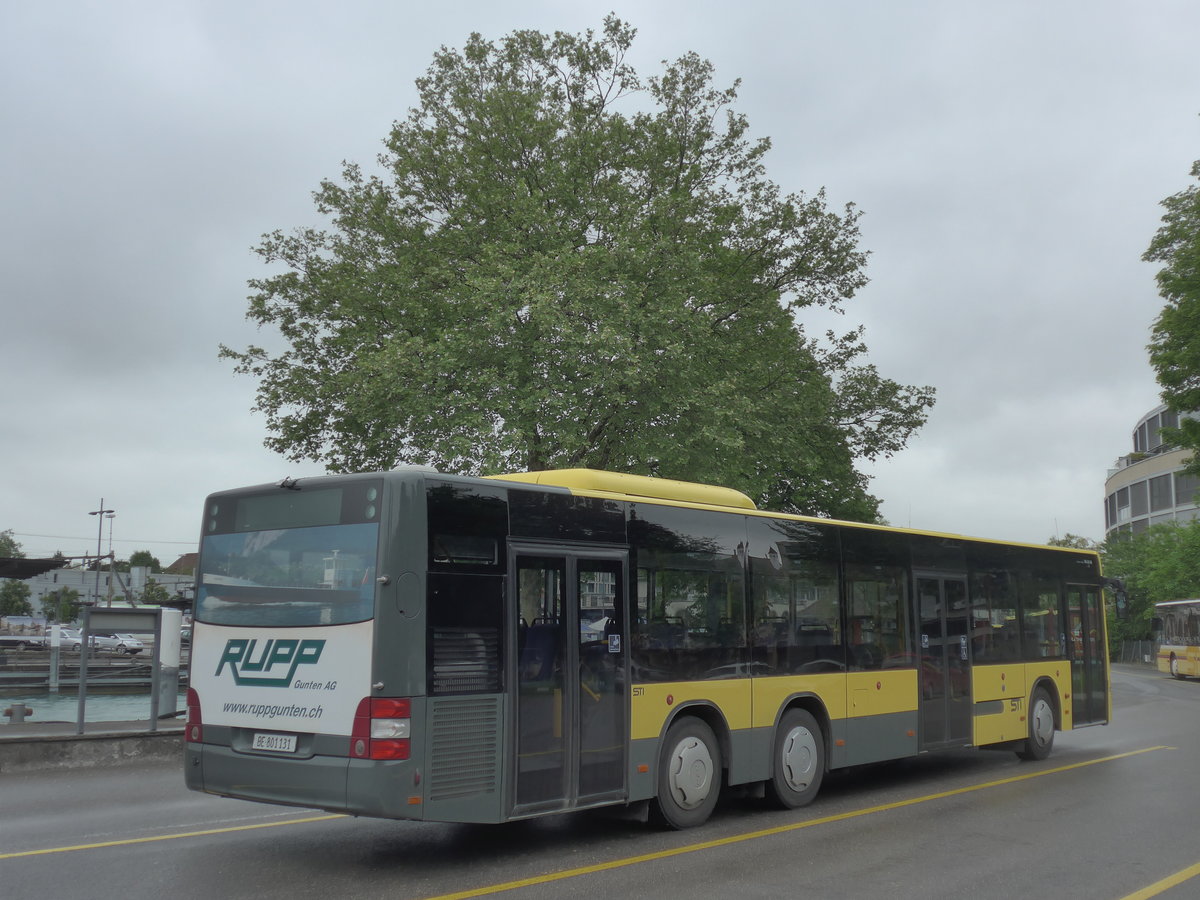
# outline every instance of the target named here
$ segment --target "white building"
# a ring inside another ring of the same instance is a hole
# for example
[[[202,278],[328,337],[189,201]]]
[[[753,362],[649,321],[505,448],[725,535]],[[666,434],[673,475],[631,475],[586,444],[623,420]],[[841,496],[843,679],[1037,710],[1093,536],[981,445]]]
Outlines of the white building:
[[[1183,474],[1182,469],[1194,453],[1164,444],[1159,429],[1178,426],[1178,415],[1163,406],[1158,406],[1142,417],[1133,430],[1133,452],[1119,458],[1109,472],[1105,485],[1105,538],[1119,531],[1142,532],[1151,526],[1173,521],[1184,522],[1197,518],[1198,512],[1197,501],[1200,490],[1200,480],[1195,476]]]
[[[41,598],[65,587],[77,591],[81,602],[98,606],[115,605],[127,606],[127,596],[131,594],[135,600],[140,597],[150,579],[162,587],[173,597],[180,593],[190,596],[194,581],[194,574],[150,573],[146,567],[134,567],[130,573],[111,573],[104,569],[98,573],[76,568],[55,569],[25,580],[31,591],[30,602],[36,612],[41,613]]]

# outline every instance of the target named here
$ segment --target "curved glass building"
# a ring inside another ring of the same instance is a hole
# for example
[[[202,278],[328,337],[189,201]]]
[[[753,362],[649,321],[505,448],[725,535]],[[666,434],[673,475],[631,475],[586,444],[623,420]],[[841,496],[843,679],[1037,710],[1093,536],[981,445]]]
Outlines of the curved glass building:
[[[1119,458],[1108,474],[1105,486],[1105,518],[1106,538],[1118,531],[1141,532],[1154,525],[1172,521],[1187,521],[1197,517],[1197,494],[1200,489],[1200,478],[1183,474],[1182,469],[1192,455],[1191,451],[1178,449],[1164,443],[1160,434],[1161,428],[1178,427],[1179,415],[1160,404],[1139,420],[1132,433],[1133,452]]]

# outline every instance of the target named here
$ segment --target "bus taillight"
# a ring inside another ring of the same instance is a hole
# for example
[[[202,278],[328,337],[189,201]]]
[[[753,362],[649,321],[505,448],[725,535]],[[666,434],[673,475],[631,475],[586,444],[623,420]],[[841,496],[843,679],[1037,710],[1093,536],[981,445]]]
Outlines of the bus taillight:
[[[203,729],[200,703],[197,691],[193,688],[188,688],[186,695],[186,702],[187,716],[185,732],[185,742],[201,742]]]
[[[367,698],[361,700],[356,712],[351,740],[350,757],[380,760],[407,760],[410,754],[411,702],[406,698]]]

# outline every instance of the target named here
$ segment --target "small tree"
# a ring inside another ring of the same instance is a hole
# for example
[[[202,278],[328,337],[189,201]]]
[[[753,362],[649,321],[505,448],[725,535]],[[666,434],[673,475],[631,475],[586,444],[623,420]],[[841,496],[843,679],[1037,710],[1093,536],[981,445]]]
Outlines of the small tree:
[[[1047,545],[1052,546],[1075,549],[1090,550],[1098,550],[1101,548],[1098,543],[1088,538],[1068,532],[1061,537],[1055,537],[1048,540]]]
[[[71,588],[62,587],[54,591],[43,595],[40,602],[47,622],[64,624],[74,622],[78,617],[82,609],[82,605],[79,592]]]
[[[0,531],[0,557],[7,558],[24,558],[25,556],[20,544],[16,540],[11,530]]]
[[[148,568],[150,572],[156,573],[161,572],[161,564],[158,558],[152,555],[147,549],[133,552],[128,561],[128,566],[121,571],[128,571],[133,567],[143,566]]]
[[[33,608],[30,602],[31,590],[25,582],[13,579],[0,579],[0,616],[32,616]]]
[[[168,601],[170,598],[170,593],[165,587],[150,577],[137,601],[143,604],[158,605]]]

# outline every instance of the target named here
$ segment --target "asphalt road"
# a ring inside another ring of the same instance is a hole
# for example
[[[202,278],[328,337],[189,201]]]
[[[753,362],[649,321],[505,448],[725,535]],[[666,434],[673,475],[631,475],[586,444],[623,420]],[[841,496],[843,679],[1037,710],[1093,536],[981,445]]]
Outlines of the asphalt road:
[[[179,767],[166,765],[0,777],[0,895],[8,900],[87,897],[256,898],[415,898],[452,897],[557,898],[854,898],[1087,898],[1091,900],[1200,897],[1200,845],[1195,824],[1200,801],[1200,681],[1178,682],[1142,669],[1124,668],[1114,673],[1115,724],[1059,735],[1053,756],[1041,763],[1019,762],[1011,752],[952,752],[833,776],[813,806],[792,812],[767,811],[752,797],[726,797],[708,825],[686,832],[659,832],[626,814],[585,813],[501,826],[456,826],[357,819],[209,797],[185,791]]]

